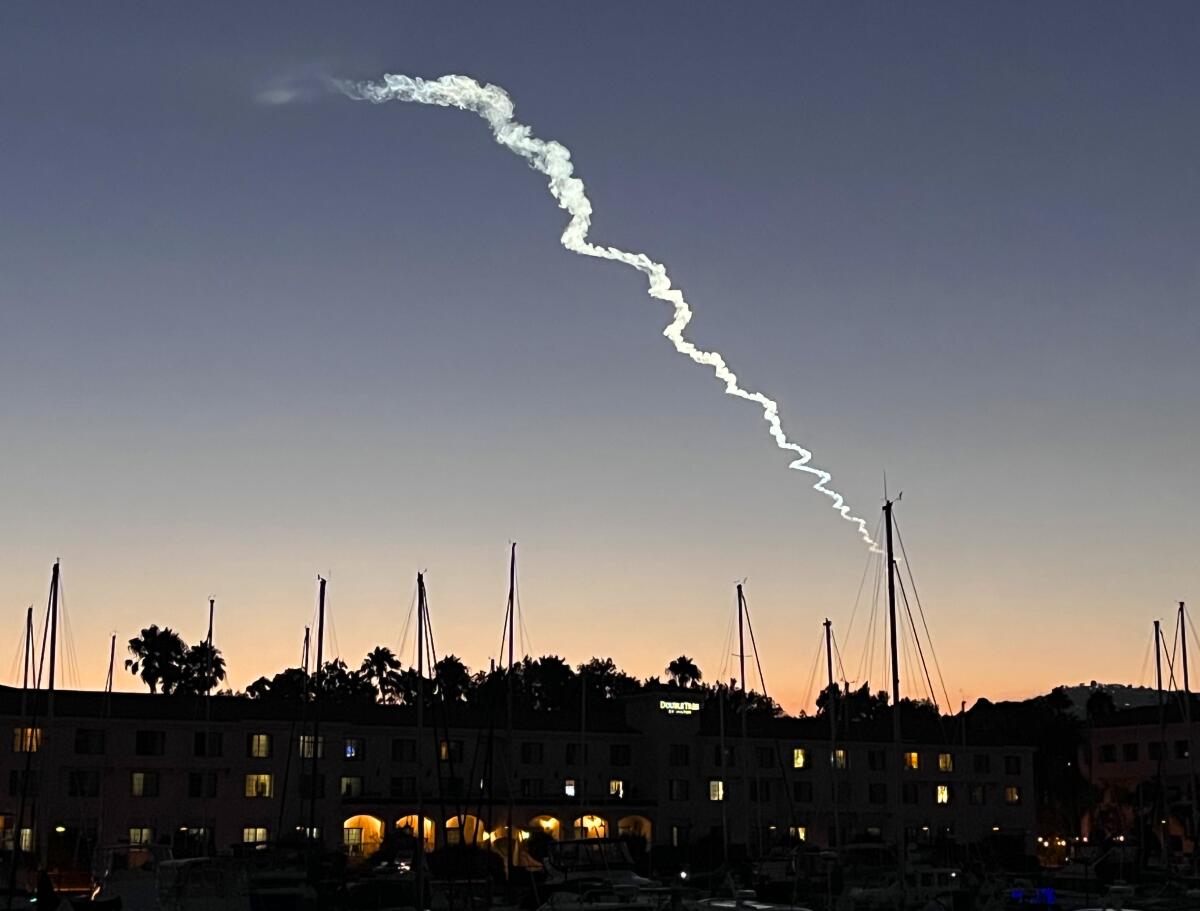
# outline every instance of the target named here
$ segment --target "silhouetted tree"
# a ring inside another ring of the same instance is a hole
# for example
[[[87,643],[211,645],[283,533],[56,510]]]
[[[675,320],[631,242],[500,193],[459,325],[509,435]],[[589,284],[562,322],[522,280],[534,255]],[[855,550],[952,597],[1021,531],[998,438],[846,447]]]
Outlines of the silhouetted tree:
[[[1097,687],[1088,696],[1085,709],[1087,719],[1092,722],[1112,715],[1117,710],[1114,701],[1109,691]]]
[[[682,655],[669,663],[665,671],[676,686],[689,687],[700,683],[703,675],[697,665],[687,655]]]
[[[269,678],[264,676],[257,679],[246,688],[246,695],[252,698],[288,701],[300,701],[310,694],[310,677],[302,668],[295,667],[286,669]]]
[[[188,648],[182,663],[180,676],[172,689],[168,690],[164,681],[164,692],[199,695],[213,691],[226,676],[226,667],[224,659],[219,649],[204,642]]]
[[[359,671],[376,687],[382,702],[393,703],[400,699],[400,683],[399,674],[401,662],[388,647],[377,646],[365,656]]]
[[[574,670],[560,656],[548,655],[533,661],[527,658],[523,661],[520,672],[525,683],[524,694],[526,700],[535,711],[557,711],[574,704],[570,696],[576,676]]]
[[[450,654],[443,657],[433,667],[434,691],[446,701],[451,702],[460,702],[465,701],[470,693],[472,681],[468,667],[456,655]]]
[[[594,657],[589,661],[579,665],[577,671],[580,676],[586,675],[589,693],[594,693],[606,700],[640,691],[641,685],[637,679],[623,672],[611,658],[602,658]]]
[[[325,663],[318,674],[314,674],[314,690],[323,700],[333,703],[372,703],[377,700],[378,692],[370,680],[358,670],[352,670],[339,658]]]
[[[149,687],[151,693],[157,693],[161,687],[163,693],[170,693],[183,677],[186,648],[180,636],[168,627],[160,628],[155,624],[141,630],[141,635],[128,640],[128,650],[135,658],[125,660],[124,665],[129,672],[138,677]]]

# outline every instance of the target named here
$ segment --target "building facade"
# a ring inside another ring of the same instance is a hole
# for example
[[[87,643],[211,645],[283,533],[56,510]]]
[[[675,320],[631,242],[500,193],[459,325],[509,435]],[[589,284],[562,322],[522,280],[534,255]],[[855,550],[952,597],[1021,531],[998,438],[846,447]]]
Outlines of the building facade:
[[[825,719],[775,719],[754,721],[743,736],[740,717],[704,710],[686,688],[644,692],[582,716],[514,716],[511,739],[502,713],[426,711],[420,740],[413,709],[395,706],[318,706],[234,697],[203,698],[61,691],[52,697],[0,687],[0,709],[8,735],[0,746],[4,790],[0,795],[0,826],[7,845],[15,838],[60,865],[86,860],[96,843],[170,843],[178,854],[264,843],[301,832],[360,856],[372,854],[395,831],[417,832],[420,813],[429,849],[465,841],[489,844],[504,853],[511,825],[517,844],[551,838],[628,835],[643,838],[650,849],[735,845],[754,853],[790,838],[819,845],[895,837],[897,813],[909,841],[944,839],[972,843],[999,835],[1029,846],[1035,826],[1032,748],[1022,746],[905,742],[898,758],[893,744],[850,732],[832,744]]]

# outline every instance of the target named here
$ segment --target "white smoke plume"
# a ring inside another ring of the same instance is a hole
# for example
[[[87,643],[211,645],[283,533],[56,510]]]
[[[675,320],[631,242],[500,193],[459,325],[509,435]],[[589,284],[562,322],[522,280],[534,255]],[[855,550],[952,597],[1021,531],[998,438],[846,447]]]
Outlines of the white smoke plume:
[[[648,294],[673,306],[674,317],[663,333],[679,352],[697,363],[711,368],[717,378],[723,382],[727,394],[759,404],[770,433],[779,448],[797,454],[788,467],[817,477],[812,488],[831,499],[833,508],[857,527],[859,536],[873,549],[877,548],[864,519],[852,514],[840,493],[829,487],[830,473],[810,464],[813,453],[788,438],[783,429],[776,402],[762,393],[743,389],[720,353],[698,349],[683,333],[694,314],[680,291],[673,286],[664,266],[642,254],[596,245],[587,240],[593,210],[582,181],[574,176],[570,151],[558,142],[534,137],[529,126],[514,120],[514,102],[502,88],[459,75],[446,75],[434,80],[387,73],[380,81],[335,81],[335,87],[350,98],[378,103],[397,101],[456,108],[477,114],[489,124],[496,142],[527,160],[532,167],[549,178],[549,189],[561,208],[569,212],[570,220],[560,239],[564,247],[575,253],[620,262],[643,273],[648,278]]]

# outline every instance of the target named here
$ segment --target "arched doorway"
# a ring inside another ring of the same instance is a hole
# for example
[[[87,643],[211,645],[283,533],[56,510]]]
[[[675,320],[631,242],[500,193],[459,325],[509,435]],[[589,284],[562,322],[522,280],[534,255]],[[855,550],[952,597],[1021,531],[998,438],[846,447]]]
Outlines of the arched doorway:
[[[475,844],[489,840],[489,834],[480,820],[475,816],[468,814],[462,814],[447,819],[444,825],[444,833],[446,845]]]
[[[618,819],[618,835],[625,837],[638,837],[644,840],[647,845],[651,845],[652,829],[652,823],[648,818],[638,815],[631,815]]]
[[[395,825],[396,831],[415,838],[418,826],[417,817],[414,813],[396,820]],[[435,825],[431,819],[424,817],[423,828],[425,847],[425,852],[432,852],[435,847]]]
[[[529,828],[532,834],[541,833],[553,840],[557,841],[561,839],[563,828],[559,819],[549,815],[540,815],[534,817],[529,820]]]
[[[604,838],[609,836],[609,826],[607,820],[597,815],[591,814],[586,814],[575,819],[573,823],[573,830],[576,838]]]
[[[377,818],[363,813],[344,820],[343,826],[343,848],[349,856],[365,858],[370,856],[378,850],[383,840],[383,821]]]

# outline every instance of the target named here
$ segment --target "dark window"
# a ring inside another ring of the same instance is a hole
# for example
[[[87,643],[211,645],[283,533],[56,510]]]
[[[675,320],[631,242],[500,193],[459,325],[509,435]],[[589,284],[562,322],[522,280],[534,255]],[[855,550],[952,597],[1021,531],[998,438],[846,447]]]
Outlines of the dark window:
[[[969,803],[978,806],[986,805],[986,786],[981,784],[971,785],[969,792]]]
[[[1100,762],[1105,763],[1115,763],[1117,758],[1116,744],[1102,744],[1100,748]]]
[[[439,748],[438,757],[441,762],[461,762],[463,755],[463,742],[460,740],[454,740],[446,741],[444,740],[439,742]]]
[[[574,742],[566,743],[565,758],[566,765],[576,765],[587,761],[588,754],[587,745]]]
[[[544,762],[544,744],[541,742],[527,742],[521,743],[521,762],[524,764],[532,764],[539,765]]]
[[[105,731],[101,729],[78,728],[75,733],[75,753],[82,755],[103,755],[105,751]]]
[[[325,795],[325,786],[326,778],[322,773],[315,776],[309,773],[302,773],[299,777],[299,789],[301,798],[323,798]],[[315,783],[315,794],[314,791],[314,781]]]
[[[1021,774],[1021,757],[1017,755],[1007,755],[1004,759],[1004,766],[1005,774],[1010,775],[1017,775]]]
[[[206,732],[200,731],[194,733],[194,757],[219,757],[223,755],[222,732]]]
[[[347,737],[344,741],[343,755],[346,761],[361,761],[365,759],[365,742],[363,738],[359,737]]]
[[[612,744],[610,747],[610,764],[614,766],[627,766],[631,764],[631,759],[632,753],[630,744]]]
[[[804,803],[811,803],[813,800],[813,786],[812,781],[795,781],[793,784],[793,794],[795,802]]]
[[[773,768],[776,764],[776,756],[775,752],[771,747],[763,746],[756,747],[757,764],[760,769],[768,769]]]
[[[751,801],[760,802],[768,802],[770,798],[770,781],[752,780],[749,783],[750,797]]]
[[[141,756],[160,756],[165,754],[165,731],[154,731],[138,730],[135,735],[135,754]]]
[[[722,757],[722,749],[719,743],[714,746],[714,764],[719,767],[732,767],[736,766],[736,752],[734,746],[730,745],[726,745],[724,749],[724,757]]]
[[[445,796],[452,797],[460,797],[463,793],[463,778],[459,776],[455,776],[446,778],[443,785]]]
[[[871,771],[881,771],[885,769],[886,765],[886,751],[879,749],[871,749],[867,751],[867,757],[868,769]]]
[[[392,777],[390,785],[390,796],[394,798],[406,798],[415,795],[416,789],[416,777],[406,776],[401,777]]]
[[[1163,743],[1160,741],[1153,741],[1148,744],[1148,758],[1151,760],[1157,760],[1162,759],[1164,755],[1163,748]]]
[[[9,775],[9,796],[20,797],[23,789],[27,796],[36,796],[37,792],[38,779],[36,771],[25,772],[21,770],[12,769]],[[23,781],[27,786],[22,787]]]
[[[81,798],[99,796],[100,790],[100,775],[98,770],[73,770],[68,773],[68,796]]]
[[[991,770],[990,755],[985,753],[974,753],[973,764],[974,772],[980,774],[988,774]]]
[[[887,801],[887,788],[885,783],[881,782],[871,782],[868,786],[868,799],[871,804],[885,804]]]
[[[1177,740],[1174,745],[1175,757],[1178,759],[1184,759],[1188,758],[1190,749],[1188,740]]]
[[[212,771],[188,772],[188,798],[216,798],[218,777],[217,773]]]
[[[902,784],[902,792],[901,796],[903,804],[917,804],[919,796],[918,786],[916,782],[906,782]]]
[[[670,744],[668,752],[668,764],[673,767],[685,767],[690,765],[690,752],[689,745],[685,744]]]
[[[543,783],[541,779],[522,779],[520,784],[521,794],[522,797],[538,797],[542,795]]]
[[[340,794],[344,797],[358,797],[362,795],[363,787],[363,780],[361,776],[343,776],[340,780]]]
[[[392,740],[391,756],[393,762],[414,762],[416,757],[415,742],[413,739],[403,738],[397,738]]]
[[[687,801],[689,798],[689,781],[682,779],[671,779],[668,783],[668,793],[670,801]]]
[[[1122,757],[1124,761],[1129,762],[1137,761],[1139,757],[1139,744],[1135,742],[1131,743],[1126,743],[1122,745]]]
[[[851,801],[852,795],[851,783],[848,781],[838,781],[836,784],[836,800],[842,804],[847,804]]]

